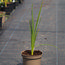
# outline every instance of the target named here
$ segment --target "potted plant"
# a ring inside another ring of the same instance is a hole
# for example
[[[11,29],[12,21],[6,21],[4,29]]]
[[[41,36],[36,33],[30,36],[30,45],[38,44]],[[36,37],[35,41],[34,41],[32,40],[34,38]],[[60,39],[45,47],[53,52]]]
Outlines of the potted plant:
[[[0,11],[4,11],[5,5],[4,6],[4,1],[2,0],[0,2]]]
[[[5,12],[0,11],[0,28],[1,30],[5,21]]]
[[[13,11],[14,8],[15,10],[16,5],[15,4],[15,0],[9,0],[9,3],[8,1],[7,6],[11,7]]]
[[[31,50],[26,50],[21,52],[23,59],[23,65],[40,65],[41,63],[42,52],[39,50],[34,50],[35,46],[35,43],[38,32],[37,28],[40,17],[42,6],[43,2],[42,1],[41,5],[37,19],[36,24],[34,29],[34,23],[33,10],[33,3],[32,5],[31,12],[32,16],[32,20],[29,21],[30,27],[31,39]]]
[[[39,30],[37,29],[38,25],[39,22],[41,18],[40,17],[41,12],[42,8],[43,1],[42,1],[40,9],[38,15],[37,20],[35,25],[34,27],[34,23],[33,10],[33,3],[32,6],[31,10],[32,20],[29,21],[30,28],[31,38],[31,50],[25,50],[21,52],[21,53],[23,60],[23,65],[41,65],[42,51],[33,49],[35,48],[35,44],[36,38],[38,34]],[[56,46],[48,44],[41,44],[36,46],[37,47],[43,45],[47,45],[52,46],[58,48]]]
[[[5,0],[5,7],[4,11],[6,12],[6,15],[10,15],[10,14],[13,10],[14,9],[12,0]]]
[[[13,7],[15,10],[16,7],[15,1],[16,2],[17,1],[13,0],[12,3],[13,1]]]

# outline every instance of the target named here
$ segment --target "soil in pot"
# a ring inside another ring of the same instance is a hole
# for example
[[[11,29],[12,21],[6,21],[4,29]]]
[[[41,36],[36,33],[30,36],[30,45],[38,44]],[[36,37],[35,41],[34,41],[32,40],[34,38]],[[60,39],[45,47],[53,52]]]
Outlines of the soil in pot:
[[[22,55],[32,56],[31,55],[31,50],[27,50],[23,52]],[[33,56],[40,55],[42,54],[42,52],[38,50],[35,50],[33,54]]]
[[[23,61],[23,65],[41,65],[41,62],[42,52],[38,50],[35,50],[33,55],[31,55],[31,50],[27,50],[22,52]]]

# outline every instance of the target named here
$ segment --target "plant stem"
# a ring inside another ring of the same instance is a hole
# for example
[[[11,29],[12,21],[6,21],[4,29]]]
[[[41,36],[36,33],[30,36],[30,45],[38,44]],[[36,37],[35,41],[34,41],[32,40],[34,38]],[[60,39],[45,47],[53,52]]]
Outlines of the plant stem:
[[[31,55],[33,55],[33,50],[31,50]]]

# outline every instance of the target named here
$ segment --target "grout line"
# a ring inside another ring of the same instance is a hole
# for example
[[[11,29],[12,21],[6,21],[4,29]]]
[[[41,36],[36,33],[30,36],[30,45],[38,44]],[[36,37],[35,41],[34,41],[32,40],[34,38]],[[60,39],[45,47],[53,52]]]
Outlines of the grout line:
[[[58,65],[58,48],[57,50],[58,46],[58,43],[57,45],[58,41],[58,0],[56,0],[56,48],[57,46],[56,51],[56,65]]]

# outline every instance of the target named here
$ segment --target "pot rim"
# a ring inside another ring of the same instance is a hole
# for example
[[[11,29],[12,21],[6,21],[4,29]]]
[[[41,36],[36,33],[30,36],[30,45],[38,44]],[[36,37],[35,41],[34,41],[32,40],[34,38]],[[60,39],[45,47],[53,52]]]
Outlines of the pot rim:
[[[42,55],[42,51],[38,50],[36,50],[41,52],[41,54],[39,55],[28,55],[30,56],[26,55],[23,55],[22,53],[27,50],[23,50],[21,53],[21,57],[22,56],[29,56],[27,57],[34,56],[38,56]],[[34,51],[35,51],[35,50],[34,49]]]

